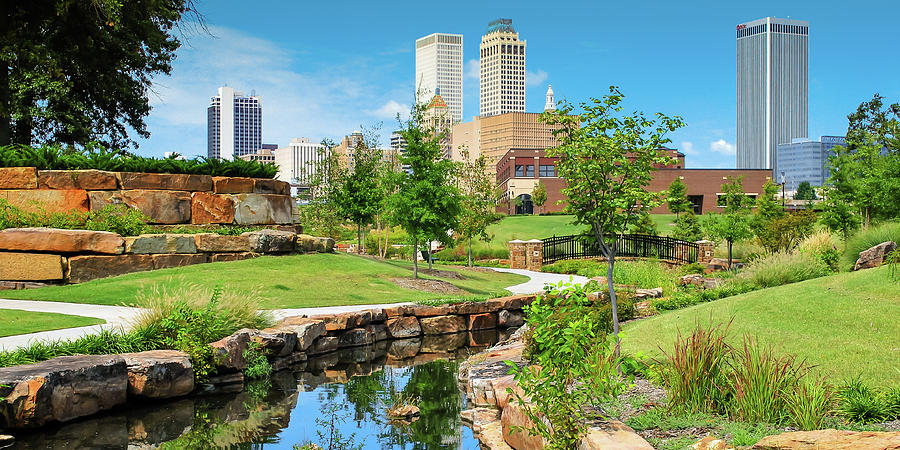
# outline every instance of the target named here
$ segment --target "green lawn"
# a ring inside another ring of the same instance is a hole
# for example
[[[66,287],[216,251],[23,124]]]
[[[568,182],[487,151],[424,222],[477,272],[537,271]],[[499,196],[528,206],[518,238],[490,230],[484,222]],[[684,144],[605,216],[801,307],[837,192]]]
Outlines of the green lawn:
[[[688,333],[698,324],[721,323],[734,318],[730,331],[733,344],[738,343],[744,334],[755,336],[763,343],[772,345],[782,352],[794,354],[817,366],[814,370],[828,377],[835,384],[859,374],[866,382],[879,386],[900,386],[900,283],[890,280],[888,269],[882,268],[846,273],[753,292],[666,313],[625,325],[624,351],[631,353],[640,352],[653,357],[661,356],[658,346],[670,351],[677,332]]]
[[[0,337],[17,335],[68,328],[87,326],[106,323],[102,319],[54,313],[37,312],[9,309],[0,309]],[[3,297],[8,297],[5,292]]]
[[[54,286],[31,290],[7,291],[2,295],[8,298],[59,301],[113,305],[136,303],[136,294],[143,289],[156,285],[173,287],[187,283],[213,288],[217,285],[242,292],[257,291],[262,300],[259,308],[291,308],[415,301],[442,298],[458,298],[460,295],[443,295],[401,288],[392,282],[391,278],[412,277],[411,262],[399,261],[382,261],[345,254],[308,254],[284,256],[264,256],[250,260],[202,264],[185,267],[135,273],[68,286]],[[442,270],[450,270],[463,273],[465,280],[450,279],[445,280],[468,292],[467,296],[482,297],[507,293],[504,288],[527,281],[527,277],[516,275],[436,266]]]

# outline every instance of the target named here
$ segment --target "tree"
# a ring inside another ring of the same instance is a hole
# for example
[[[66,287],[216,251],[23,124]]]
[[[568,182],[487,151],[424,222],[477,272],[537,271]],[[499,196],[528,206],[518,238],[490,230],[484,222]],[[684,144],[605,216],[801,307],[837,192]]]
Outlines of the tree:
[[[692,207],[692,205],[687,197],[686,190],[686,186],[679,177],[676,177],[669,186],[667,192],[667,202],[669,211],[676,215],[676,221],[680,213],[689,211]]]
[[[304,226],[309,226],[310,231],[336,239],[340,238],[342,227],[344,223],[344,212],[341,206],[343,200],[345,181],[348,175],[347,170],[341,163],[338,154],[333,151],[335,143],[327,139],[323,139],[318,158],[309,164],[308,170],[309,176],[309,190],[301,199],[301,205],[298,209]]]
[[[468,148],[462,148],[461,152],[464,162],[459,165],[457,172],[457,185],[461,195],[461,206],[459,220],[456,232],[467,241],[467,250],[468,266],[473,267],[472,254],[472,239],[477,238],[486,242],[491,240],[492,236],[486,232],[488,226],[500,220],[502,216],[497,213],[498,195],[494,180],[487,169],[487,161],[485,155],[481,155],[475,160],[470,159]]]
[[[811,185],[808,181],[804,181],[799,184],[796,192],[794,196],[794,200],[816,200],[817,198],[815,191]]]
[[[649,213],[645,212],[645,213],[639,215],[639,218],[632,224],[630,229],[631,233],[639,234],[652,235],[658,235],[658,230],[656,224],[652,219]]]
[[[695,242],[703,239],[704,237],[700,222],[692,211],[687,211],[679,217],[676,220],[675,226],[672,233],[672,237],[682,240],[691,242]]]
[[[95,140],[113,147],[136,145],[129,136],[128,127],[144,138],[149,136],[145,121],[150,112],[149,97],[153,77],[171,72],[175,53],[181,44],[175,32],[186,15],[191,15],[203,26],[203,21],[191,0],[142,0],[124,1],[98,0],[52,0],[8,3],[5,23],[0,29],[0,59],[5,70],[0,70],[0,145],[15,143],[30,145],[33,141],[84,144]]]
[[[398,179],[397,190],[390,200],[395,219],[406,231],[413,240],[414,278],[418,278],[417,256],[419,239],[437,237],[456,227],[460,210],[459,192],[452,181],[454,166],[452,162],[443,158],[441,143],[446,134],[446,130],[438,130],[426,123],[424,116],[424,104],[415,104],[408,119],[400,133],[407,143],[406,153],[401,158],[402,164],[409,167],[410,171],[401,173]]]
[[[848,115],[847,145],[834,147],[834,155],[829,158],[830,175],[829,184],[833,185],[840,198],[851,203],[861,216],[863,225],[867,227],[871,220],[889,219],[900,215],[900,104],[885,106],[881,95],[876,94],[873,99],[860,105],[855,113]]]
[[[742,184],[743,177],[728,177],[727,182],[722,185],[723,197],[719,200],[724,209],[722,214],[711,213],[704,216],[703,227],[707,235],[715,239],[726,240],[728,252],[728,267],[731,268],[733,260],[732,256],[733,244],[752,237],[750,222],[747,216],[750,206],[750,198],[745,194]]]
[[[545,185],[539,180],[534,187],[531,194],[532,198],[532,203],[539,208],[539,214],[543,212],[543,206],[547,199],[547,190]]]
[[[557,110],[543,113],[540,120],[557,127],[553,133],[560,145],[546,151],[549,156],[558,157],[558,173],[568,184],[562,191],[567,197],[566,211],[574,216],[574,222],[590,226],[591,232],[608,263],[607,280],[612,313],[613,331],[617,341],[615,353],[619,355],[619,338],[618,306],[614,289],[613,272],[617,252],[615,236],[624,233],[635,218],[661,204],[661,194],[647,191],[655,167],[671,164],[673,160],[659,149],[670,141],[665,135],[683,126],[682,118],[657,113],[655,118],[648,118],[642,112],[624,113],[621,104],[624,97],[617,87],[611,86],[608,94],[601,99],[592,98],[589,102],[581,103],[579,115],[574,115],[574,105],[563,101]]]
[[[372,222],[379,209],[383,194],[380,188],[378,165],[382,159],[380,150],[369,145],[364,140],[360,140],[354,150],[354,158],[353,171],[344,179],[343,193],[340,203],[345,216],[349,218],[357,227],[358,253],[362,253],[363,245],[362,232],[365,227]]]
[[[784,216],[784,211],[781,204],[776,201],[775,197],[778,191],[778,186],[774,184],[771,180],[767,180],[763,187],[763,192],[756,198],[756,211],[751,220],[750,225],[752,230],[756,236],[761,237],[765,234],[771,222]]]
[[[850,233],[859,228],[861,221],[859,216],[849,204],[846,200],[842,199],[837,191],[833,188],[827,190],[824,195],[825,199],[820,205],[822,208],[822,212],[820,216],[820,221],[832,231],[841,233],[845,242],[849,236]]]

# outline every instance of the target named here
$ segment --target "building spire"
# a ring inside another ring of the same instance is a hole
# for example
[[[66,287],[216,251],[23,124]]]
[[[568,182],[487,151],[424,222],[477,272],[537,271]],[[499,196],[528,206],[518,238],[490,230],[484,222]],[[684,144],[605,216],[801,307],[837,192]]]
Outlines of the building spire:
[[[552,85],[548,85],[548,89],[546,95],[545,112],[554,111],[556,108],[556,104],[554,98],[554,94],[552,89]]]

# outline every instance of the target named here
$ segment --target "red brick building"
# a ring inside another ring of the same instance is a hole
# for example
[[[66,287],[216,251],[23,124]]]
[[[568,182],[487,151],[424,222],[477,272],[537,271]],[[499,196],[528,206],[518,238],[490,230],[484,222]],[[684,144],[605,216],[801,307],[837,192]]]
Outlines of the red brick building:
[[[558,158],[546,156],[545,151],[540,149],[521,149],[510,149],[497,163],[496,168],[498,186],[504,194],[498,212],[510,214],[530,214],[536,212],[560,212],[566,204],[557,202],[566,198],[561,191],[566,185],[565,180],[557,176],[556,165]],[[673,149],[663,149],[677,161],[672,165],[658,168],[654,173],[653,179],[646,189],[657,192],[667,189],[675,178],[680,178],[687,187],[688,198],[694,206],[694,213],[702,213],[720,211],[718,200],[722,194],[721,185],[730,177],[743,177],[743,187],[748,196],[755,197],[762,191],[763,184],[771,178],[771,170],[765,169],[688,169],[684,167],[685,155]],[[531,193],[539,180],[547,188],[547,198],[542,211],[537,211],[531,200]],[[663,204],[652,211],[654,213],[668,213],[667,205]]]

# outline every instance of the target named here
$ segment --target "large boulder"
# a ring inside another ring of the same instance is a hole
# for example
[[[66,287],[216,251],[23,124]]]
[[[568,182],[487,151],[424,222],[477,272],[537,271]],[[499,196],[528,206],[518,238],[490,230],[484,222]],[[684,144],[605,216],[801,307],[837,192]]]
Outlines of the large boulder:
[[[112,172],[90,169],[88,170],[42,170],[38,172],[38,188],[43,189],[73,189],[96,190],[114,190],[118,188],[116,173]]]
[[[59,255],[36,253],[10,252],[0,252],[0,280],[15,281],[32,281],[61,280],[64,276],[65,259]]]
[[[497,326],[497,316],[492,313],[485,313],[481,314],[475,314],[468,316],[468,330],[482,330],[495,329]]]
[[[163,190],[194,191],[212,191],[213,188],[212,177],[205,175],[181,174],[146,173],[120,172],[118,175],[120,183],[122,189],[140,189]]]
[[[521,327],[524,323],[524,313],[519,310],[500,310],[497,314],[498,319],[497,323],[499,327],[504,328]]]
[[[0,169],[0,189],[33,189],[37,188],[37,175],[36,168],[32,167],[5,167]]]
[[[202,192],[194,192],[192,195],[191,212],[191,224],[230,224],[234,221],[235,213],[234,201],[229,195],[225,195]]]
[[[273,179],[268,179],[258,178],[254,180],[254,192],[260,194],[269,194],[290,195],[290,185],[285,182]]]
[[[516,401],[511,401],[502,411],[501,419],[502,427],[502,432],[504,440],[514,449],[541,449],[545,447],[546,442],[542,437],[530,435],[525,429],[533,428],[533,423],[528,417],[521,405]],[[514,427],[518,430],[514,432]]]
[[[886,255],[891,252],[897,249],[897,244],[893,241],[887,241],[872,247],[864,251],[859,253],[859,257],[855,264],[853,270],[859,270],[877,267],[883,264]]]
[[[124,241],[122,237],[115,233],[100,231],[54,229],[55,228],[10,228],[0,232],[0,250],[19,250],[62,253],[88,253],[121,254],[124,248]]]
[[[335,244],[334,239],[325,237],[316,237],[304,234],[297,235],[297,245],[300,251],[307,253],[317,252],[320,253],[330,253],[333,251]]]
[[[28,212],[38,213],[42,212],[53,213],[87,212],[90,208],[87,190],[45,190],[29,189],[27,190],[0,190],[0,199],[6,199],[11,205]]]
[[[900,432],[849,431],[845,430],[825,429],[827,430],[788,432],[763,438],[753,446],[753,450],[821,449],[854,450],[883,450],[888,449],[895,450],[900,449]]]
[[[89,193],[91,210],[98,210],[110,204],[123,204],[138,210],[149,218],[151,223],[160,224],[170,224],[189,223],[191,218],[191,193],[182,191],[137,189],[139,190],[107,191],[93,191]],[[59,191],[46,191],[50,192],[61,192]]]
[[[419,319],[423,334],[428,335],[435,335],[456,333],[465,332],[467,328],[466,320],[462,316],[448,315],[447,316],[425,317]]]
[[[17,429],[38,427],[51,422],[64,422],[113,408],[124,403],[127,397],[128,375],[125,359],[117,355],[97,356],[64,356],[34,364],[0,368],[0,397],[5,397],[5,401],[0,401],[0,428]]]
[[[389,334],[392,338],[399,339],[413,337],[417,337],[421,335],[422,331],[417,318],[410,316],[403,316],[390,319],[389,318],[386,323]]]
[[[339,347],[343,348],[346,347],[355,347],[359,346],[370,345],[375,342],[375,334],[364,328],[354,328],[346,331],[339,336]]]
[[[186,395],[192,392],[194,388],[194,377],[193,368],[188,354],[173,350],[155,350],[136,353],[130,353],[122,354],[128,369],[128,394],[134,396],[159,399],[176,397]]]
[[[214,192],[220,194],[252,193],[254,189],[254,180],[250,178],[240,177],[211,177],[214,185]]]
[[[242,236],[222,235],[214,233],[200,233],[194,235],[195,243],[197,250],[201,252],[209,252],[213,253],[226,252],[251,252],[251,246],[249,236]]]
[[[125,238],[125,252],[137,254],[161,254],[184,253],[197,253],[197,248],[194,235],[188,234],[170,234],[147,234],[134,237],[129,237]]]
[[[623,423],[617,420],[610,420],[594,426],[590,428],[586,436],[581,439],[578,444],[577,450],[653,450],[654,448],[643,438],[632,429]]]
[[[326,334],[325,322],[324,321],[300,317],[289,317],[276,326],[276,329],[284,330],[294,333],[297,337],[297,341],[294,351],[305,351],[310,348],[316,339]]]
[[[217,368],[220,373],[224,373],[241,371],[247,367],[247,361],[243,354],[248,348],[251,338],[252,330],[248,329],[241,329],[231,335],[210,344],[213,349]]]
[[[270,194],[257,194],[237,194],[233,196],[235,200],[235,223],[242,225],[290,224],[292,221],[291,210],[292,198],[286,195]]]
[[[68,270],[66,278],[69,283],[79,283],[95,279],[154,269],[154,262],[151,255],[143,255],[128,254],[115,256],[97,255],[87,255],[75,256],[68,258]]]
[[[296,234],[292,232],[266,229],[244,233],[240,236],[248,238],[251,252],[260,253],[281,253],[294,251],[295,245]]]

